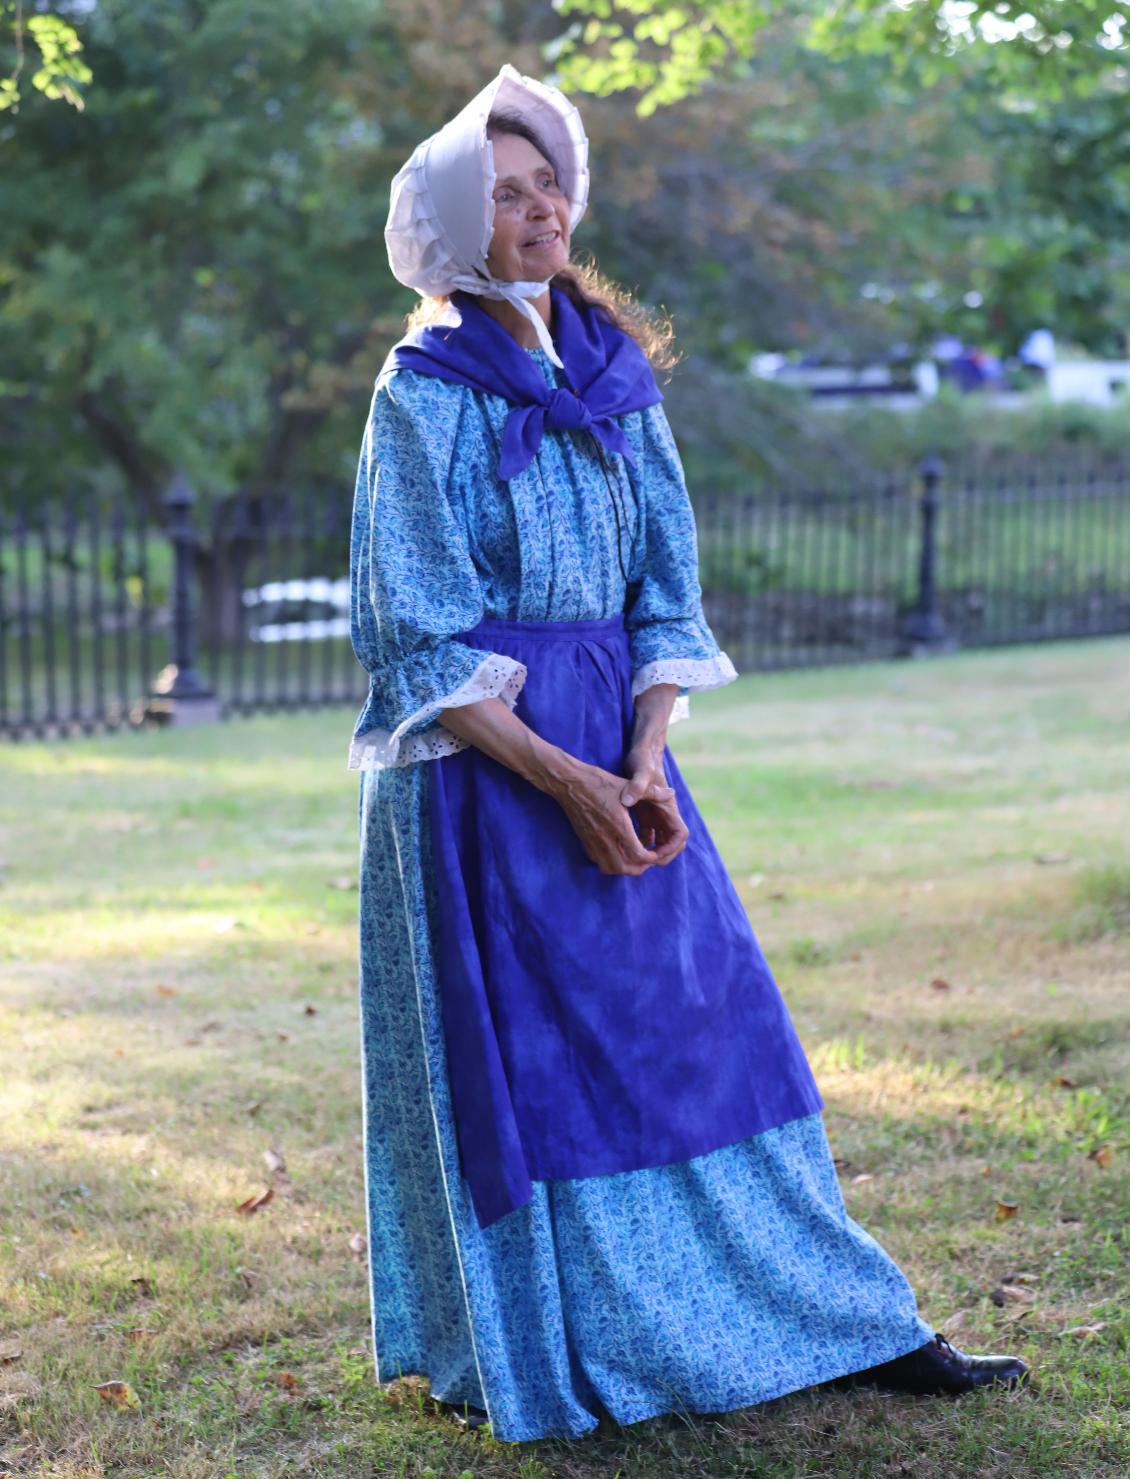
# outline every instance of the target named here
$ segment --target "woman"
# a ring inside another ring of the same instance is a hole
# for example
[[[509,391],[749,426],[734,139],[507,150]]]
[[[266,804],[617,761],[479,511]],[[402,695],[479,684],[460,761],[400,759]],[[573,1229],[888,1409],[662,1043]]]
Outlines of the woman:
[[[920,1316],[902,1271],[845,1211],[821,1118],[823,1103],[783,1002],[707,829],[666,744],[667,726],[688,713],[688,696],[738,676],[702,615],[693,514],[646,350],[662,363],[665,335],[629,300],[570,267],[570,237],[587,203],[587,142],[576,111],[559,92],[506,67],[457,117],[418,148],[394,180],[386,240],[393,272],[426,300],[378,376],[359,467],[352,540],[354,649],[373,679],[349,755],[360,775],[360,945],[366,1169],[374,1340],[378,1379],[424,1373],[438,1402],[507,1441],[586,1433],[605,1411],[622,1424],[667,1412],[728,1411],[824,1381],[855,1378],[902,1390],[952,1392],[1024,1378],[1023,1361],[957,1353]]]

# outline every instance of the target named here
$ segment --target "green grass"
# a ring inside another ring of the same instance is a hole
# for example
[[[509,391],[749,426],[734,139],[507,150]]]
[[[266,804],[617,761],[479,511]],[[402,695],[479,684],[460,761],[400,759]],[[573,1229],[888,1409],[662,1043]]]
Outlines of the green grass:
[[[751,677],[691,700],[692,719],[671,729],[672,750],[729,865],[818,1074],[848,1210],[893,1253],[914,1283],[922,1312],[967,1349],[1019,1351],[1033,1364],[1033,1389],[946,1402],[808,1391],[720,1419],[649,1422],[580,1440],[511,1446],[460,1433],[432,1411],[419,1378],[376,1388],[369,1355],[366,1274],[349,1241],[363,1226],[356,984],[356,778],[344,769],[352,709],[3,750],[0,778],[0,1473],[51,1479],[162,1475],[180,1479],[423,1479],[566,1479],[949,1475],[1124,1477],[1130,1470],[1127,1307],[1130,816],[1130,644],[1122,640],[962,655],[933,662]],[[272,1202],[252,1217],[233,1209],[270,1184],[267,1149],[287,1161]],[[104,1380],[128,1380],[141,1406],[115,1411],[92,1388]]]

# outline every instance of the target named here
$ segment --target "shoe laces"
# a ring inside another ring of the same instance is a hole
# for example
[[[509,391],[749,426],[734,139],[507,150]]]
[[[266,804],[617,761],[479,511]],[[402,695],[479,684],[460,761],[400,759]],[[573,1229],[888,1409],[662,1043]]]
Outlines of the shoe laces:
[[[934,1340],[942,1350],[950,1356],[950,1358],[956,1361],[960,1359],[960,1354],[949,1341],[941,1332],[935,1331]]]

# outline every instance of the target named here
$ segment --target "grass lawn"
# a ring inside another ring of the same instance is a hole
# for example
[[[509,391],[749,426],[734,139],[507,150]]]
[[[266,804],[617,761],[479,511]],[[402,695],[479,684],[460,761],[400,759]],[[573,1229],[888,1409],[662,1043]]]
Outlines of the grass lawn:
[[[1120,1476],[1130,1474],[1130,1319],[1126,1310],[1130,1203],[1130,765],[1130,642],[1123,639],[841,670],[751,677],[692,699],[692,719],[671,729],[671,745],[728,862],[817,1072],[849,1212],[898,1258],[926,1316],[965,1349],[1019,1351],[1035,1369],[1032,1390],[947,1401],[809,1390],[720,1419],[658,1420],[572,1442],[507,1445],[458,1431],[431,1410],[419,1378],[376,1388],[368,1348],[356,990],[356,777],[343,768],[353,710],[234,721],[220,727],[8,748],[0,759],[0,1475],[256,1479],[260,1476],[613,1479],[736,1476]],[[138,1405],[115,1406],[94,1387],[126,1381]],[[274,1197],[252,1215],[235,1208],[271,1187]]]

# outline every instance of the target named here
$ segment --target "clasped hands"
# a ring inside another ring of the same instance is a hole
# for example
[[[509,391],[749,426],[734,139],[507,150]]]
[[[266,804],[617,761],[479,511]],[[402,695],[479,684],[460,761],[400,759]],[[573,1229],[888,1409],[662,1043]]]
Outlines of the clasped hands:
[[[666,782],[663,767],[667,728],[679,685],[657,683],[636,696],[633,729],[621,776],[581,760],[539,736],[497,696],[442,710],[440,717],[450,730],[524,777],[559,802],[590,860],[605,874],[639,876],[649,867],[667,865],[684,849],[689,833],[679,813],[674,790]]]
[[[604,874],[638,876],[650,867],[669,863],[684,849],[689,833],[679,813],[674,789],[666,783],[662,762],[665,741],[659,736],[635,738],[624,759],[626,778],[589,764],[556,794],[588,856]],[[633,815],[640,828],[638,834],[633,824]]]

